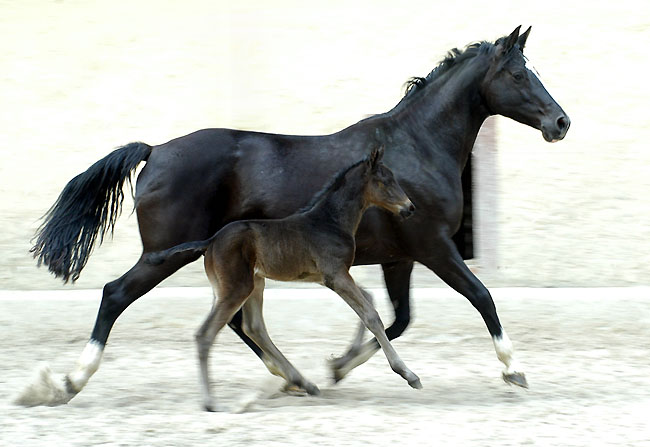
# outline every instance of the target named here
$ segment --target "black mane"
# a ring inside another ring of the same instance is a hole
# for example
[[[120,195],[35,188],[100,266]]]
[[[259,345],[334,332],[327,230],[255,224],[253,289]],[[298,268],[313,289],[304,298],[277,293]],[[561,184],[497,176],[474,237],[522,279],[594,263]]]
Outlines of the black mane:
[[[315,207],[321,200],[331,192],[338,189],[345,184],[345,178],[348,172],[365,162],[370,158],[365,156],[365,158],[337,172],[325,186],[313,196],[309,203],[298,211],[298,213],[303,213],[308,211]]]
[[[451,49],[443,60],[425,77],[413,77],[406,81],[405,86],[405,93],[404,98],[410,97],[455,67],[459,66],[464,62],[480,54],[484,54],[492,50],[503,38],[501,38],[494,43],[485,41],[473,43],[469,45],[463,50],[456,48]]]

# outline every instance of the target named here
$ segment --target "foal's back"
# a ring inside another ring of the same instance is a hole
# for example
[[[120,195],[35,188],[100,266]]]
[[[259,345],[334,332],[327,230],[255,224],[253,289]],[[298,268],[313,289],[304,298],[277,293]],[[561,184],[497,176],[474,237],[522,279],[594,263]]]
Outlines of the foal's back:
[[[339,229],[318,223],[307,213],[300,213],[281,219],[236,221],[226,226],[217,234],[205,253],[206,271],[212,271],[218,278],[235,274],[240,277],[244,274],[243,269],[249,276],[252,272],[258,276],[280,281],[288,281],[323,282],[323,273],[341,266],[349,266],[353,263],[354,241],[352,236],[342,233]]]

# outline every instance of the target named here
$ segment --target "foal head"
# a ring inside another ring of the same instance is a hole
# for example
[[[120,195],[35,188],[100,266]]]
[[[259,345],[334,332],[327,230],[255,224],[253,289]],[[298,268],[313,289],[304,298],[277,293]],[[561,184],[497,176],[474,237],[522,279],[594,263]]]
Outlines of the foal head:
[[[365,162],[367,180],[364,192],[364,199],[368,204],[377,206],[385,209],[404,218],[408,217],[414,212],[415,207],[406,194],[396,181],[392,171],[381,162],[385,148],[382,146],[375,148]]]

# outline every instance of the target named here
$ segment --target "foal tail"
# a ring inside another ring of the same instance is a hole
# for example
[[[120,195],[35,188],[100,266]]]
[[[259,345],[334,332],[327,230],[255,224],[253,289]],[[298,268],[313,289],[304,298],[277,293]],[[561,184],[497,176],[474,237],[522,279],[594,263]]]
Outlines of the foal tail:
[[[98,236],[101,244],[107,232],[113,232],[116,221],[120,214],[124,195],[122,190],[123,184],[127,179],[131,185],[131,175],[140,162],[147,160],[152,150],[151,146],[140,142],[134,142],[117,149],[72,179],[64,188],[57,200],[44,217],[44,222],[36,232],[34,245],[30,250],[38,261],[38,265],[45,264],[56,277],[61,277],[65,283],[77,280],[89,257]]]
[[[163,263],[174,254],[182,252],[185,253],[190,253],[199,256],[205,252],[212,241],[213,241],[214,237],[206,240],[189,242],[177,245],[171,248],[165,250],[143,254],[143,258],[144,262],[153,265],[159,265]]]

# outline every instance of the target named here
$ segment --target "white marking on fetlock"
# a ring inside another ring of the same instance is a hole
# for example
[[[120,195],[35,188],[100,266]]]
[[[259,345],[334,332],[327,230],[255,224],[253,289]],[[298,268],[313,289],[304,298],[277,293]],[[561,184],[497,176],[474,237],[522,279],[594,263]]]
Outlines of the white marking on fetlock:
[[[513,345],[506,332],[502,329],[502,335],[493,337],[493,341],[498,359],[505,365],[504,374],[523,373],[523,370],[516,359],[515,360]]]
[[[72,386],[77,393],[83,389],[92,375],[98,370],[103,355],[104,345],[94,340],[90,340],[86,345],[82,353],[77,362],[75,370],[67,376],[71,386]]]
[[[379,346],[373,343],[366,343],[360,348],[360,352],[342,367],[337,369],[337,374],[341,379],[344,377],[353,369],[368,361],[380,348]]]

